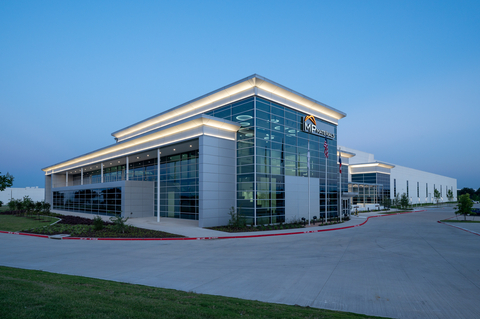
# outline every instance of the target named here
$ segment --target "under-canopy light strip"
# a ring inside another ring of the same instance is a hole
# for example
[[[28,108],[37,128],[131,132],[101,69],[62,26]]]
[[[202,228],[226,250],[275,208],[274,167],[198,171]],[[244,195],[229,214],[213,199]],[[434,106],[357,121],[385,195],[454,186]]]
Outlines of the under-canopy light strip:
[[[157,144],[152,146],[150,146],[140,149],[138,149],[113,156],[106,158],[100,160],[102,161],[106,161],[117,158],[126,156],[144,151],[149,150],[178,142],[185,141],[204,135],[225,139],[234,141],[237,139],[224,136],[208,133],[201,133],[175,140]],[[86,163],[82,163],[76,166],[60,169],[53,170],[55,169],[50,170],[49,174],[47,170],[45,175],[49,175],[53,173],[57,173],[74,169],[84,166],[92,165],[99,162],[97,161],[91,161]]]
[[[194,129],[202,126],[206,126],[216,128],[222,130],[231,132],[235,132],[238,130],[238,126],[231,125],[230,124],[231,128],[218,124],[214,124],[218,122],[212,120],[208,120],[208,122],[199,123],[196,125],[186,125],[190,122],[185,123],[184,127],[179,127],[175,130],[171,130],[168,134],[163,135],[159,132],[149,138],[146,137],[138,139],[140,140],[135,143],[134,141],[127,142],[123,145],[114,145],[102,151],[98,151],[90,155],[82,156],[76,159],[71,160],[49,167],[45,168],[44,171],[55,170],[59,168],[68,166],[73,165],[77,163],[83,162],[90,159],[95,159],[113,152],[118,152],[138,145],[147,143],[157,139],[167,137],[185,131],[181,129]],[[113,156],[117,157],[118,155]]]

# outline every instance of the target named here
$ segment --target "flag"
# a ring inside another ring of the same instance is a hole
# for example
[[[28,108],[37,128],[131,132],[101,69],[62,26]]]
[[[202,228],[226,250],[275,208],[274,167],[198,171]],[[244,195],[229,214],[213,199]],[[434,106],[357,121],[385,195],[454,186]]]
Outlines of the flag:
[[[341,157],[339,157],[339,172],[341,175],[342,171],[342,164]]]
[[[328,157],[328,142],[326,138],[325,137],[324,148],[324,154],[327,159]]]

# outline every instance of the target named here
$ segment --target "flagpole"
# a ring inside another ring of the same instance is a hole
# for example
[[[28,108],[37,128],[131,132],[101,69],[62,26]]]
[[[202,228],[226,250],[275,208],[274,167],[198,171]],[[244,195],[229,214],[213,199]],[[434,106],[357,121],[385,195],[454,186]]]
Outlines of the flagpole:
[[[308,149],[307,158],[307,162],[308,168],[307,166],[308,180],[308,223],[310,226],[311,215],[311,211],[310,213],[311,208],[310,199],[310,146],[309,148],[310,144],[308,141]]]
[[[340,188],[339,192],[340,200],[340,222],[342,222],[343,212],[342,205],[343,207],[342,196],[342,175],[341,164],[342,166],[341,159],[341,148],[339,148],[340,167],[339,173],[340,179]]]
[[[328,143],[326,137],[325,139],[324,146],[325,164],[325,223],[327,223],[328,214],[328,210],[327,203],[328,199],[327,182],[327,168],[328,162],[327,164],[328,154]]]
[[[325,158],[325,224],[327,221],[327,210],[328,212],[327,203],[328,194],[327,191],[327,155]]]

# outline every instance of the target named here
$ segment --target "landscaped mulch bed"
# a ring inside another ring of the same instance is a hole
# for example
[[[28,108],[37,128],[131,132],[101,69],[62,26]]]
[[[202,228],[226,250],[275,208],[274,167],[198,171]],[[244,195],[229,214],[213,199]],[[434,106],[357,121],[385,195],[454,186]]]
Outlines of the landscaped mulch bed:
[[[131,226],[126,226],[124,232],[118,232],[113,225],[107,225],[101,230],[95,230],[93,225],[81,225],[61,224],[57,223],[57,224],[46,227],[31,229],[24,231],[31,233],[49,235],[64,234],[68,234],[72,237],[82,237],[105,238],[176,238],[185,237],[180,235],[159,231],[144,229]]]
[[[115,227],[113,223],[109,221],[103,221],[103,229],[99,230],[94,230],[94,222],[92,219],[76,216],[69,216],[53,213],[41,214],[60,218],[62,220],[53,225],[22,230],[24,232],[47,235],[68,234],[72,237],[114,238],[180,238],[185,236],[159,231],[140,228],[132,226],[126,226],[123,232],[119,232]],[[24,216],[24,211],[8,211],[6,212],[1,212],[0,214],[9,215],[15,215]],[[37,214],[28,214],[27,217],[35,219],[37,218]]]

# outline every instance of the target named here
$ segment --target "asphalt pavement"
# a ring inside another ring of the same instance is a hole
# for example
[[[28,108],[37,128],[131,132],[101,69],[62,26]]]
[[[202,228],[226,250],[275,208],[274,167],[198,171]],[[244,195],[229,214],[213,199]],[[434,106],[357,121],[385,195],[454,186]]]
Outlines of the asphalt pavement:
[[[361,227],[333,231],[285,236],[216,240],[177,241],[85,241],[55,240],[7,234],[0,234],[0,265],[75,275],[203,293],[278,303],[292,304],[396,318],[480,318],[478,299],[480,295],[480,236],[436,222],[453,216],[453,208],[430,208],[426,211],[371,219]]]

